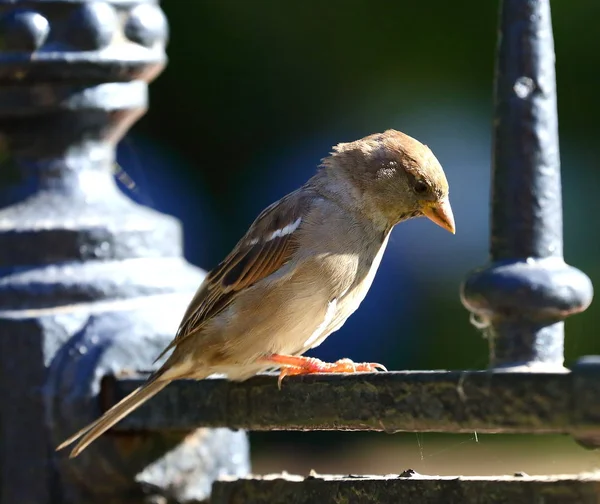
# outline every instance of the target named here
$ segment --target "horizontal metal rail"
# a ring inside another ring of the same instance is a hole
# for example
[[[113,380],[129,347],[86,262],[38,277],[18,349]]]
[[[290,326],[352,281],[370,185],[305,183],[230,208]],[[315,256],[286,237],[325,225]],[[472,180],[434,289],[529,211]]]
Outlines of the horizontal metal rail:
[[[467,503],[490,504],[530,504],[534,503],[555,504],[597,504],[600,479],[598,474],[572,476],[568,475],[542,476],[531,477],[526,475],[491,477],[456,477],[422,476],[409,470],[400,475],[391,475],[380,477],[311,476],[307,478],[279,475],[231,481],[218,481],[213,484],[211,504],[305,504],[328,503],[361,504],[396,504],[400,503],[421,504],[463,504]]]
[[[579,365],[574,371],[553,373],[478,371],[422,371],[343,375],[317,375],[285,378],[281,392],[277,387],[276,375],[260,375],[241,383],[235,383],[222,379],[209,379],[198,382],[187,380],[173,382],[157,396],[127,417],[115,428],[121,431],[134,430],[141,431],[190,430],[197,427],[227,427],[258,431],[273,430],[352,430],[394,432],[398,431],[464,433],[476,431],[482,433],[569,433],[580,438],[593,438],[600,435],[600,365]],[[139,377],[104,380],[102,395],[105,409],[129,393],[144,381]]]

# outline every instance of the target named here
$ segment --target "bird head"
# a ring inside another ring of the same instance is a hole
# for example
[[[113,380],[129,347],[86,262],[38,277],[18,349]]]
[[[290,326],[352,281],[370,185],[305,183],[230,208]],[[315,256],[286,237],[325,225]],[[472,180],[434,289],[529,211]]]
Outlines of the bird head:
[[[451,233],[455,233],[455,223],[449,200],[449,186],[444,172],[438,160],[427,146],[406,134],[391,129],[382,133],[374,134],[353,142],[336,144],[333,154],[323,160],[322,166],[348,182],[353,189],[354,198],[364,214],[390,228],[402,221],[415,217],[424,216]]]

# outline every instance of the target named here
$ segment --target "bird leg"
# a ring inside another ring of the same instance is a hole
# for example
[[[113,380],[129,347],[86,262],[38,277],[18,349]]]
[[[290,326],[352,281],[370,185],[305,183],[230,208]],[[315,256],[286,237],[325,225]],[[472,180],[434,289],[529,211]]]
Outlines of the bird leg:
[[[285,376],[321,373],[344,373],[367,372],[374,372],[379,370],[388,371],[383,365],[378,363],[356,363],[349,359],[341,359],[333,363],[328,363],[312,357],[307,357],[273,354],[263,359],[266,361],[274,363],[280,366],[281,370],[278,379],[278,388],[281,389],[281,382]]]

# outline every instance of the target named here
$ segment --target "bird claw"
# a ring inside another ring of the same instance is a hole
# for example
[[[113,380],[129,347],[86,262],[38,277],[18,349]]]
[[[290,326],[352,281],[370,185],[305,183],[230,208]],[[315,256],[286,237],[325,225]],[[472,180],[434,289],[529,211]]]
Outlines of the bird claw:
[[[277,363],[282,366],[278,379],[278,388],[281,389],[282,380],[287,376],[301,375],[323,373],[347,373],[368,372],[387,371],[386,367],[378,363],[356,363],[349,359],[341,359],[333,363],[327,363],[315,358],[278,355],[273,355],[268,358],[269,361]]]

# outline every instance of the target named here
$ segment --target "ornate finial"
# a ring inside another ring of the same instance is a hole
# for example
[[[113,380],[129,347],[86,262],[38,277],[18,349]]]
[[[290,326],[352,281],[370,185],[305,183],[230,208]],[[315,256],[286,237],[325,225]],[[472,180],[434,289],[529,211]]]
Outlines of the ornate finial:
[[[147,107],[147,84],[164,68],[167,24],[156,0],[39,0],[17,1],[0,1],[0,342],[0,390],[11,390],[11,407],[0,410],[0,424],[11,427],[0,431],[0,444],[6,452],[28,454],[0,467],[0,479],[3,483],[0,504],[20,502],[136,502],[150,494],[177,500],[207,498],[213,480],[220,474],[243,475],[248,469],[248,449],[245,433],[219,429],[174,433],[130,433],[106,437],[75,462],[53,453],[53,449],[65,436],[100,415],[104,398],[98,396],[103,376],[147,369],[174,334],[183,312],[204,274],[184,261],[182,254],[180,224],[175,219],[134,203],[119,190],[113,178],[116,143]]]
[[[554,51],[549,0],[527,1],[503,0],[496,72],[494,144],[492,198],[491,265],[472,273],[462,287],[462,300],[465,306],[474,313],[490,337],[491,366],[541,366],[548,369],[561,368],[563,363],[564,319],[568,316],[585,310],[592,300],[593,291],[589,278],[580,271],[565,264],[563,260],[561,185],[554,61]]]

